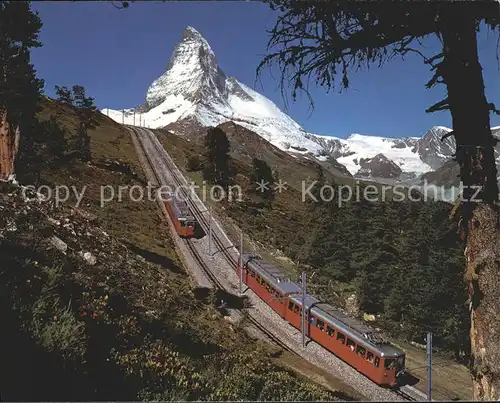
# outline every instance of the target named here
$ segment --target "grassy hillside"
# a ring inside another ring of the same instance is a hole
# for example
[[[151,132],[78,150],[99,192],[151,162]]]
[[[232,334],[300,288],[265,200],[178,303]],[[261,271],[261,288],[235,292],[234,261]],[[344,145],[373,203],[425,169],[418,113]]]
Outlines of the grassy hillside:
[[[105,116],[98,115],[99,126],[90,132],[93,163],[85,165],[70,156],[75,151],[68,147],[65,159],[56,166],[43,166],[38,175],[27,172],[17,178],[23,183],[88,187],[80,208],[73,208],[74,197],[60,206],[41,200],[32,192],[28,192],[29,201],[24,199],[20,188],[4,184],[0,189],[0,306],[3,322],[0,347],[3,359],[0,392],[4,400],[181,400],[185,399],[232,400],[333,400],[347,396],[319,386],[283,366],[287,357],[278,357],[274,348],[249,338],[243,330],[229,324],[217,308],[219,296],[193,289],[153,202],[134,202],[125,197],[101,207],[99,201],[99,186],[129,186],[145,182],[128,133]],[[70,141],[77,123],[73,108],[45,99],[39,117],[45,119],[54,116]]]

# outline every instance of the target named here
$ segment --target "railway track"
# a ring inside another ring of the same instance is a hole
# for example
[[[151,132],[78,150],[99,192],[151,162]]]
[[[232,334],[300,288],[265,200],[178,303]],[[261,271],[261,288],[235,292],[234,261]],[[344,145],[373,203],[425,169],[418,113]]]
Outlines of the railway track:
[[[183,187],[187,185],[183,177],[180,177],[177,168],[155,136],[150,130],[144,130],[143,133],[151,138],[151,143],[168,168],[170,175],[175,183],[170,184],[179,187],[193,214],[205,233],[208,233],[210,225],[205,215],[206,211],[201,211],[197,204],[188,195]],[[221,290],[225,290],[225,288],[209,268],[191,239],[185,239],[184,241],[187,247],[203,272],[212,284],[217,288]],[[302,356],[292,348],[288,347],[281,339],[272,333],[256,319],[246,312],[242,315],[248,321],[271,341],[282,349],[302,358]],[[237,266],[238,260],[227,250],[235,245],[225,245],[216,233],[213,233],[212,239],[217,247],[218,252],[222,253],[226,260],[234,270]],[[401,387],[392,389],[393,393],[407,401],[421,401],[423,400],[420,392],[411,387]],[[163,182],[158,176],[151,158],[146,151],[140,137],[133,126],[127,126],[134,132],[147,159],[149,167],[153,173],[159,185]],[[419,395],[420,399],[415,396]]]
[[[211,271],[203,258],[191,239],[183,239],[185,244],[203,272],[216,288],[221,290],[225,290],[223,285]],[[264,327],[260,322],[247,313],[242,313],[243,318],[249,322],[269,339],[281,348],[294,354],[300,356],[293,349],[289,347],[281,340]],[[130,127],[134,134],[134,136],[141,148],[146,158],[149,169],[158,185],[163,185],[161,180],[155,169],[151,158],[146,151],[134,127]],[[202,213],[196,204],[191,202],[188,195],[184,194],[189,204],[197,219],[202,218],[202,222],[205,226],[204,230],[208,231],[208,225]],[[213,238],[224,253],[227,259],[235,269],[237,263],[233,257],[224,248],[222,243],[218,237],[214,236]],[[165,159],[168,165],[176,186],[182,185],[181,180],[175,171],[175,167],[172,166],[170,161]],[[163,154],[164,150],[160,150],[154,140],[153,143],[158,153]]]
[[[411,401],[418,401],[418,399],[401,388],[397,389],[393,389],[393,392],[406,400]]]

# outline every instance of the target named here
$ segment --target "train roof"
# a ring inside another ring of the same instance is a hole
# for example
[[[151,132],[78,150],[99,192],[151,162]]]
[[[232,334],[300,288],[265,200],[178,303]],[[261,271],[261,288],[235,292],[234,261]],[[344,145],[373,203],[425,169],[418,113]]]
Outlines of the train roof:
[[[306,293],[305,299],[305,303],[306,311],[310,310],[312,307],[320,303],[320,300],[311,295]],[[302,293],[298,294],[295,294],[291,296],[290,297],[291,302],[292,301],[300,307],[302,308]]]
[[[302,292],[301,287],[297,284],[293,282],[289,281],[280,281],[275,284],[275,287],[277,291],[284,295],[287,294],[291,294],[300,293]]]
[[[262,259],[260,255],[253,253],[243,253],[243,264],[249,267],[267,281],[279,292],[284,295],[287,294],[300,293],[301,289],[300,286],[286,278],[280,270],[271,264]]]
[[[378,348],[377,349],[380,353],[382,357],[398,357],[402,355],[405,355],[405,352],[403,350],[396,347],[388,343],[376,347]]]
[[[271,264],[262,259],[260,255],[253,253],[243,254],[243,263],[244,265],[248,264],[251,265],[251,268],[258,271],[273,277],[274,278],[283,278],[282,272],[277,268]]]
[[[191,212],[187,203],[185,199],[180,197],[176,194],[168,190],[162,190],[160,196],[161,196],[161,200],[165,202],[169,202],[172,207],[172,210],[176,218],[180,220],[186,220],[195,221],[195,218]]]
[[[262,259],[262,257],[257,254],[253,253],[243,254],[243,265],[246,265],[262,277],[269,283],[274,286],[278,283],[282,281],[287,281],[283,274],[279,269]]]

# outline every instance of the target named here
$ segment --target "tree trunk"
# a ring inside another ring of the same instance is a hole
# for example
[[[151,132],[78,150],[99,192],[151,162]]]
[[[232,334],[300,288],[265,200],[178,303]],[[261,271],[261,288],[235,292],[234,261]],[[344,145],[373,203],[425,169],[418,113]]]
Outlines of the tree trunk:
[[[0,109],[0,180],[8,180],[14,173],[14,162],[19,146],[19,130],[17,127],[13,127],[7,120],[7,111]]]
[[[476,23],[470,14],[470,8],[454,5],[447,15],[442,15],[441,30],[443,45],[444,61],[439,67],[443,80],[447,86],[449,102],[453,123],[453,128],[457,146],[457,161],[460,165],[460,174],[464,187],[462,207],[463,211],[462,223],[466,242],[466,280],[469,284],[469,291],[471,298],[471,331],[472,374],[474,389],[474,400],[500,400],[500,241],[497,172],[494,156],[494,147],[496,143],[491,133],[488,103],[485,96],[482,69],[479,63],[477,48]]]

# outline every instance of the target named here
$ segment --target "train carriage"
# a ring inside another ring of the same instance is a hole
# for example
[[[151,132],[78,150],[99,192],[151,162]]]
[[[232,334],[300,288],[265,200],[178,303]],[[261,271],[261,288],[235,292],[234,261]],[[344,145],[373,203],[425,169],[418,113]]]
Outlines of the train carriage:
[[[261,258],[258,254],[243,254],[243,280],[247,286],[253,290],[259,297],[282,317],[285,318],[286,309],[288,302],[288,296],[294,293],[301,292],[300,287],[294,283],[285,278],[281,271]],[[239,266],[237,271],[239,275]]]
[[[405,352],[388,343],[371,328],[328,304],[323,303],[312,295],[306,294],[305,298],[306,320],[306,335],[352,366],[357,370],[381,386],[397,387],[397,379],[405,370]],[[243,268],[237,267],[237,272],[243,269],[243,281],[250,288],[268,305],[293,326],[298,329],[302,329],[302,291],[299,285],[288,280],[279,269],[268,263],[257,254],[243,254]]]
[[[163,191],[160,196],[162,201],[164,204],[170,218],[178,235],[185,238],[194,237],[197,224],[196,218],[192,214],[186,201],[183,199],[172,193],[167,191]]]
[[[380,385],[389,386],[397,386],[397,378],[404,370],[404,363],[405,355],[403,351],[389,344],[371,328],[328,304],[320,303],[313,307],[311,311],[310,329],[311,337],[333,353],[352,365],[359,371]]]

